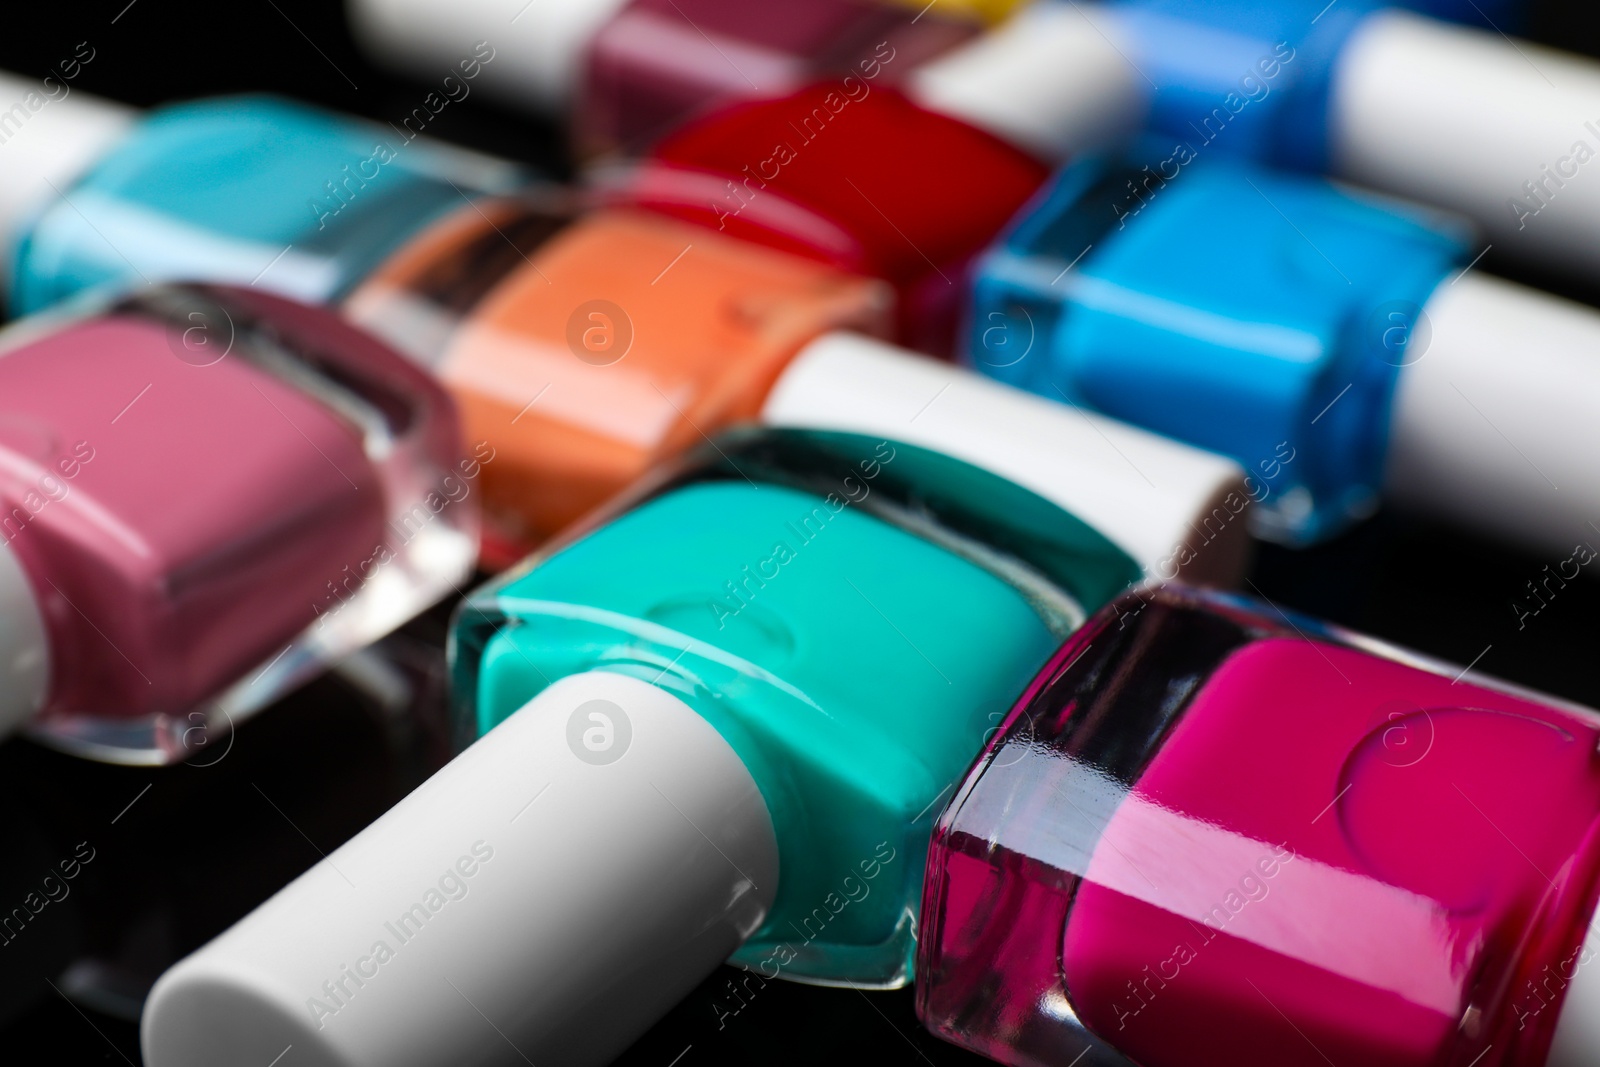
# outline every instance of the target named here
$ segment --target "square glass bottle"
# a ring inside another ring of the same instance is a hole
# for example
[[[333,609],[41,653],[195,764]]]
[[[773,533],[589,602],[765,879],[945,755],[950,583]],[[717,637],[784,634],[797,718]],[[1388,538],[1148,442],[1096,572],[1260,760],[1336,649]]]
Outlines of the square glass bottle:
[[[1064,646],[1009,715],[941,816],[930,854],[919,962],[919,1015],[938,1034],[1008,1065],[1175,1065],[1359,1063],[1393,1067],[1475,1063],[1527,1067],[1545,1063],[1563,997],[1590,957],[1583,944],[1600,887],[1600,716],[1237,598],[1172,587],[1124,596]],[[1592,976],[1576,1011],[1593,1012]]]

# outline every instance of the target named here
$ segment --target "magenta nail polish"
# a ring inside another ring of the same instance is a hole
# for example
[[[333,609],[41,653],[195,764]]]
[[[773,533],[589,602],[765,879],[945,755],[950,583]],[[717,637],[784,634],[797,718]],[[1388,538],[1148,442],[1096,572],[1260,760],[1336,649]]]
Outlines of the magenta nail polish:
[[[191,744],[268,704],[324,663],[380,636],[438,598],[470,572],[477,522],[449,401],[435,384],[391,350],[325,313],[251,291],[179,287],[151,290],[87,318],[25,321],[0,342],[0,609],[1,719],[9,725],[33,717],[35,733],[75,751],[125,762],[157,762],[185,756]]]
[[[926,888],[919,1013],[940,1035],[1007,1064],[1229,1065],[1543,1065],[1568,991],[1592,954],[1582,946],[1600,886],[1600,720],[1592,713],[1451,670],[1377,643],[1231,599],[1177,588],[1127,596],[1073,638],[1036,680],[970,774],[937,826]]]

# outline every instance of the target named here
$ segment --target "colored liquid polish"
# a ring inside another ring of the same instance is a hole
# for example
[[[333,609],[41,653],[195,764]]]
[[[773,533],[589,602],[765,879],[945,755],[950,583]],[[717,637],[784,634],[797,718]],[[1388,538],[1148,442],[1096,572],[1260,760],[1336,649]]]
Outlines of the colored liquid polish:
[[[1046,169],[1029,154],[972,125],[925,109],[900,92],[877,85],[863,76],[813,84],[785,97],[724,107],[679,129],[660,141],[615,192],[624,200],[734,236],[826,262],[844,270],[885,279],[896,289],[897,333],[906,344],[933,353],[949,352],[971,260],[1046,181]],[[873,75],[903,61],[890,50],[872,63]]]
[[[916,856],[924,850],[926,828],[907,824],[969,761],[997,694],[1018,691],[1050,650],[1051,634],[1075,626],[1080,598],[1094,602],[1133,577],[1130,562],[1080,524],[1067,524],[1052,551],[1083,568],[1062,591],[1044,585],[1019,591],[1002,577],[901,527],[843,505],[847,485],[806,492],[764,472],[761,453],[735,449],[714,482],[688,484],[646,503],[475,604],[457,632],[459,687],[475,696],[465,710],[481,735],[529,702],[550,679],[626,664],[650,682],[682,651],[678,664],[655,682],[683,695],[729,738],[747,766],[772,768],[757,777],[777,829],[782,879],[770,916],[734,957],[753,965],[781,950],[834,879],[887,840],[890,852]],[[908,973],[911,945],[910,905],[921,873],[912,861],[800,950],[790,974],[878,985],[900,984]],[[802,467],[805,481],[834,477],[830,463],[862,487],[910,502],[910,487],[894,488],[895,462],[924,477],[976,475],[893,445],[861,442],[807,456],[770,447],[771,460]],[[977,479],[1018,502],[1042,532],[1049,513],[996,479]],[[983,643],[972,648],[973,630],[957,619],[983,620]],[[571,604],[581,604],[589,618],[572,618]],[[863,729],[890,744],[863,743]],[[734,468],[761,479],[750,486]]]
[[[515,188],[525,176],[508,164],[421,138],[419,119],[385,127],[270,97],[237,97],[171,106],[129,123],[78,171],[60,169],[30,145],[21,170],[56,170],[35,189],[38,206],[23,204],[5,221],[14,228],[9,256],[12,313],[29,313],[95,286],[195,279],[255,285],[309,302],[336,302],[415,233],[475,195]],[[52,136],[75,136],[85,122],[43,112],[35,121]],[[93,100],[76,102],[92,116],[111,106]]]
[[[930,854],[919,964],[919,1015],[939,1035],[1007,1064],[1175,1065],[1360,1063],[1399,1067],[1466,1062],[1542,1065],[1570,986],[1572,1011],[1591,1011],[1590,978],[1577,982],[1600,881],[1600,772],[1595,755],[1600,717],[1304,621],[1298,624],[1240,600],[1175,588],[1126,596],[1073,638],[1036,679],[941,815]]]
[[[7,684],[0,702],[8,727],[30,722],[33,735],[71,751],[123,763],[179,759],[291,689],[328,662],[376,639],[430,604],[470,573],[478,527],[453,412],[443,392],[393,352],[326,314],[260,294],[217,288],[155,288],[83,318],[17,325],[0,355],[0,606],[0,661]]]
[[[980,262],[965,340],[967,359],[984,373],[1234,457],[1256,478],[1264,506],[1254,513],[1258,532],[1293,543],[1319,540],[1372,512],[1380,498],[1538,548],[1566,550],[1586,526],[1581,504],[1600,488],[1572,443],[1593,434],[1592,399],[1600,393],[1600,371],[1584,355],[1600,337],[1600,315],[1465,268],[1471,256],[1459,226],[1426,211],[1223,157],[1201,159],[1152,140],[1132,150],[1086,159],[1065,169]],[[1504,434],[1485,441],[1484,420]]]
[[[880,284],[649,213],[617,209],[572,218],[560,206],[507,201],[456,214],[385,265],[347,303],[348,316],[434,369],[458,398],[468,435],[493,441],[501,461],[484,475],[490,514],[502,564],[626,486],[656,461],[757,412],[772,382],[804,343],[838,327],[885,334],[891,300]]]
[[[889,82],[901,79],[918,65],[972,38],[983,26],[968,3],[924,7],[867,0],[768,0],[759,6],[728,0],[568,0],[533,5],[512,19],[490,0],[453,4],[360,0],[347,5],[356,37],[381,62],[430,79],[484,41],[496,45],[494,64],[485,68],[482,87],[503,102],[572,123],[573,142],[583,156],[620,149],[638,151],[679,123],[715,105],[746,98],[781,97],[815,80],[860,75],[865,64],[875,69],[886,54],[897,58],[886,70]]]
[[[1218,461],[1105,422],[1121,445],[1057,450],[1040,463],[1037,443],[1082,430],[1078,414],[957,372],[921,417],[890,384],[900,365],[921,384],[952,370],[840,334],[804,353],[779,381],[764,417],[781,422],[833,396],[837,429],[749,429],[728,433],[658,472],[558,545],[469,598],[454,622],[452,673],[462,752],[442,773],[329,859],[358,889],[317,869],[162,978],[143,1022],[148,1063],[202,1063],[241,1035],[349,1064],[419,1064],[492,1050],[431,986],[445,972],[534,1060],[597,1064],[613,1056],[729,955],[761,976],[892,987],[909,980],[927,830],[957,775],[1060,638],[1142,573],[1141,563],[1099,528],[1101,515],[1127,540],[1127,515],[1150,489],[1129,459],[1161,481]],[[1181,537],[1209,494],[1190,490],[1135,523]],[[876,432],[903,425],[914,437],[928,419],[939,450]],[[1239,475],[1213,467],[1212,491],[1239,485]],[[424,890],[449,866],[454,874],[431,904]]]

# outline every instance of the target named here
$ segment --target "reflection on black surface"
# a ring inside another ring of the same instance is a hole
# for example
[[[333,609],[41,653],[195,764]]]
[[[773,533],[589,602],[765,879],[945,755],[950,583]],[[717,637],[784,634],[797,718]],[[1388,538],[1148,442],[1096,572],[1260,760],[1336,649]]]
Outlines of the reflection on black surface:
[[[136,1019],[148,988],[165,968],[224,929],[396,803],[447,758],[441,618],[424,619],[403,634],[304,688],[186,764],[164,768],[126,768],[91,763],[18,739],[0,746],[0,849],[0,1028],[0,1048],[49,1052],[52,1062],[76,1062],[57,1047],[66,1034],[93,1038],[84,1051],[96,1061],[113,1046],[137,1063]]]

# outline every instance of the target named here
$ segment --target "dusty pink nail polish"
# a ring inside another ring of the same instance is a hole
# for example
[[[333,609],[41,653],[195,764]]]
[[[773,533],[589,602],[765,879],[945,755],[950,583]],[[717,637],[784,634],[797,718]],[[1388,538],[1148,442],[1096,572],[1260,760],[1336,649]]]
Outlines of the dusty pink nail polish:
[[[0,600],[8,620],[0,628],[0,676],[14,683],[2,709],[12,723],[34,715],[37,731],[70,748],[133,763],[183,757],[201,734],[249,714],[306,677],[310,670],[402,623],[468,573],[477,530],[452,409],[440,389],[391,350],[324,313],[252,292],[178,287],[153,291],[86,318],[17,326],[0,355]]]

